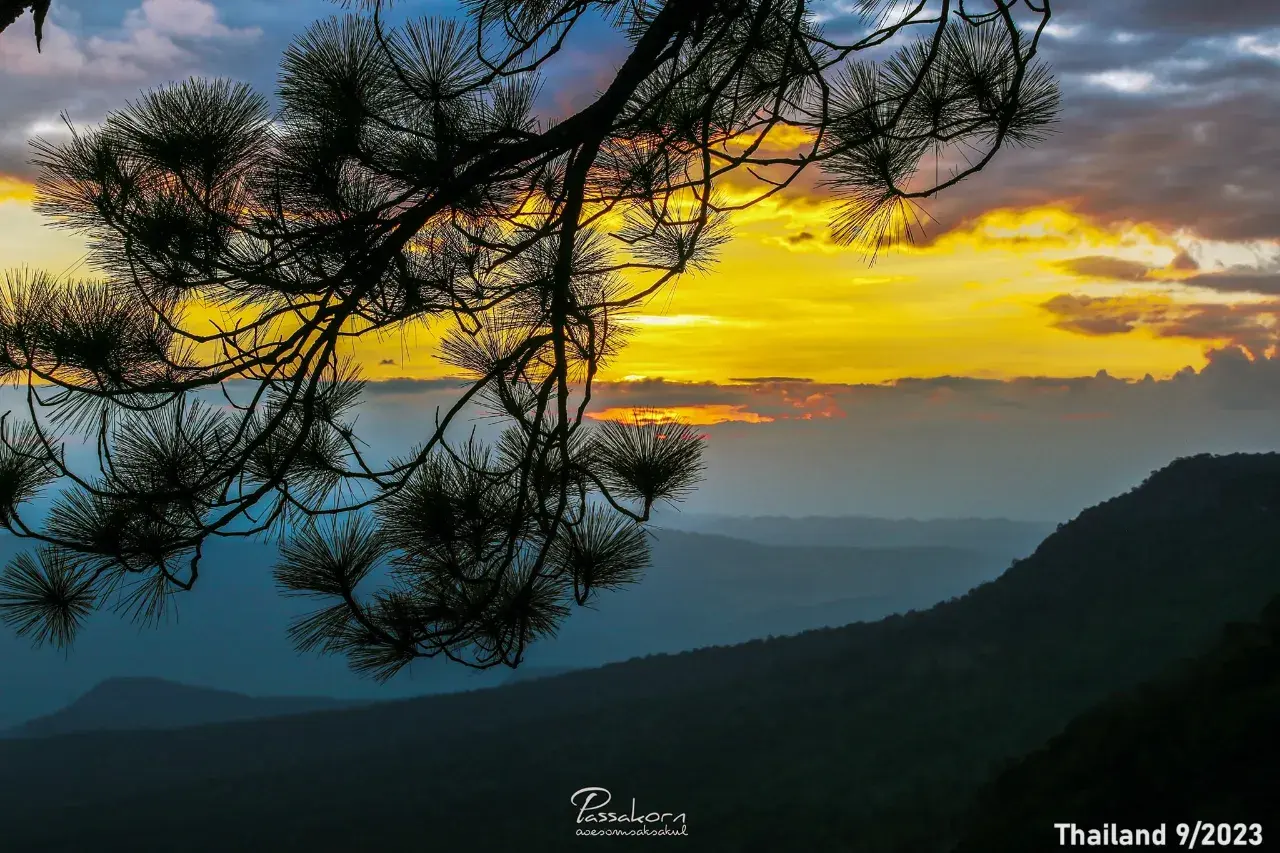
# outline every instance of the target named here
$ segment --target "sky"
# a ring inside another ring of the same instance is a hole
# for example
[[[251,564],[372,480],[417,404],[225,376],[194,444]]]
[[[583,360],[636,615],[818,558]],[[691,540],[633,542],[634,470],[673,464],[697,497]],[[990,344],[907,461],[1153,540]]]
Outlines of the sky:
[[[620,416],[638,404],[666,411],[706,426],[711,467],[691,510],[776,514],[987,515],[1059,520],[1130,485],[1180,454],[1280,448],[1280,361],[1274,360],[1280,294],[1280,10],[1273,0],[1058,0],[1043,50],[1062,85],[1064,110],[1053,137],[1034,149],[1006,151],[982,174],[928,202],[925,238],[868,262],[861,252],[836,246],[826,232],[835,204],[811,183],[734,217],[734,239],[711,271],[682,279],[633,318],[638,333],[601,378],[596,417]],[[76,125],[91,124],[148,88],[193,75],[234,77],[271,94],[280,50],[309,22],[338,10],[325,0],[57,0],[38,56],[26,20],[0,35],[0,264],[81,273],[84,249],[76,236],[53,230],[33,212],[29,139],[58,139],[62,112]],[[367,343],[358,353],[367,375],[380,381],[365,399],[377,442],[413,441],[411,425],[453,393],[429,332]],[[593,31],[571,42],[547,82],[545,107],[564,112],[585,104],[618,61],[617,42]],[[402,0],[398,15],[455,14],[455,0]],[[823,6],[830,31],[849,26],[849,2]]]

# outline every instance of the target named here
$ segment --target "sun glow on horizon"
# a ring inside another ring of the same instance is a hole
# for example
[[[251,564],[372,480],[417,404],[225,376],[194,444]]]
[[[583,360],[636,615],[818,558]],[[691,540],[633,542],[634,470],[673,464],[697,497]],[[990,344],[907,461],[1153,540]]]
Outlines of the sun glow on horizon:
[[[748,423],[752,424],[773,423],[776,418],[752,411],[745,405],[711,404],[694,405],[666,407],[640,410],[628,407],[613,407],[587,413],[588,418],[599,421],[618,421],[624,423],[660,423],[675,422],[698,426],[707,426],[728,423]]]

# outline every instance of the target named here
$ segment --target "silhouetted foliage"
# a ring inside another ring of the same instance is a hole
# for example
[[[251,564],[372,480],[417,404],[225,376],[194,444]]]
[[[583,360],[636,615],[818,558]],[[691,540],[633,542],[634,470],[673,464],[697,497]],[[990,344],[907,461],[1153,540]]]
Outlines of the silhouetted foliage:
[[[246,844],[278,850],[403,848],[425,837],[462,850],[578,850],[571,793],[589,784],[608,787],[620,806],[687,811],[693,849],[739,853],[791,850],[945,853],[967,833],[974,797],[995,768],[1044,744],[1081,713],[1211,648],[1226,623],[1256,618],[1263,603],[1280,593],[1280,455],[1181,459],[1135,490],[1084,512],[999,578],[927,611],[791,637],[640,659],[487,691],[393,703],[363,710],[179,732],[0,743],[0,794],[10,809],[5,840],[18,850],[102,850],[221,850]],[[1258,628],[1239,635],[1248,658],[1221,668],[1223,697],[1250,721],[1243,741],[1215,724],[1211,691],[1195,688],[1192,705],[1163,724],[1145,714],[1078,759],[1099,796],[1144,797],[1124,780],[1147,782],[1136,760],[1108,783],[1103,758],[1173,751],[1155,766],[1226,767],[1274,717],[1266,683]],[[1049,805],[1064,788],[1023,776],[1030,805]],[[1042,826],[1035,826],[1017,851],[1048,850]],[[1188,771],[1166,789],[1212,792]],[[653,838],[613,838],[609,847],[652,850]],[[1174,742],[1204,720],[1204,748]],[[1014,798],[1010,814],[1034,819]],[[1138,730],[1152,726],[1149,753]],[[1259,765],[1254,780],[1274,771]]]
[[[51,4],[51,0],[0,0],[0,33],[16,22],[27,11],[32,12],[36,44],[38,51],[42,48],[43,36],[43,26]]]
[[[288,538],[278,576],[286,592],[315,597],[322,607],[292,629],[301,647],[346,654],[356,669],[385,679],[416,658],[443,655],[471,666],[518,665],[529,642],[553,632],[572,604],[637,577],[647,561],[641,529],[655,504],[684,496],[701,472],[702,439],[691,427],[646,415],[593,428],[584,420],[597,373],[625,341],[627,313],[683,276],[707,269],[728,237],[729,215],[783,190],[812,165],[844,201],[834,237],[870,252],[914,234],[912,204],[981,170],[1004,145],[1033,143],[1056,115],[1057,88],[1036,55],[1049,3],[1004,0],[904,10],[886,0],[859,2],[862,28],[846,42],[824,33],[810,0],[467,0],[463,19],[429,18],[388,30],[378,1],[362,3],[364,14],[317,22],[283,56],[277,112],[245,85],[198,79],[154,91],[66,143],[36,142],[40,211],[88,238],[102,280],[69,285],[35,273],[10,274],[0,297],[0,374],[26,385],[32,424],[0,453],[4,523],[16,534],[46,541],[54,565],[75,567],[93,595],[148,621],[159,618],[171,593],[195,586],[207,537],[267,534]],[[426,327],[445,331],[439,357],[472,382],[407,455],[384,464],[366,457],[354,426],[362,379],[348,358],[354,340]],[[534,113],[543,69],[584,21],[594,16],[626,35],[631,51],[594,103],[554,123]],[[509,425],[495,444],[445,438],[467,404],[480,404]],[[23,518],[17,503],[57,480],[67,482],[43,527]],[[98,470],[71,470],[62,443],[81,435],[97,448]],[[43,609],[0,610],[13,621],[69,606],[47,583]],[[919,167],[929,155],[964,165],[934,181]],[[781,152],[770,142],[784,134],[801,142]],[[224,396],[217,406],[196,394],[210,388]]]

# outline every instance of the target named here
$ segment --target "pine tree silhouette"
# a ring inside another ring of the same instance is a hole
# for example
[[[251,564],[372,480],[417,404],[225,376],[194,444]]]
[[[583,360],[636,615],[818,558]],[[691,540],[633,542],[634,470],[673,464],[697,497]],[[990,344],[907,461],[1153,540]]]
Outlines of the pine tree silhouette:
[[[0,583],[0,614],[23,635],[66,645],[92,609],[110,603],[144,622],[160,619],[172,594],[196,586],[208,537],[270,535],[283,541],[276,579],[286,593],[317,598],[321,608],[291,628],[300,648],[347,655],[355,669],[385,679],[416,658],[442,655],[470,666],[518,665],[529,642],[553,632],[572,606],[638,577],[649,559],[643,526],[656,503],[685,496],[702,472],[702,438],[692,426],[641,412],[628,424],[585,420],[597,372],[625,343],[628,312],[681,277],[708,269],[728,239],[731,214],[785,190],[812,167],[842,202],[832,238],[871,255],[917,231],[916,203],[984,168],[1003,146],[1035,143],[1056,117],[1057,87],[1035,53],[1050,12],[1047,0],[923,4],[911,11],[887,0],[860,0],[853,35],[826,34],[809,0],[466,0],[462,19],[429,18],[390,28],[377,1],[310,27],[284,54],[277,111],[244,84],[198,79],[156,90],[64,143],[36,142],[40,212],[88,238],[101,280],[67,283],[34,271],[9,274],[0,301],[0,373],[27,388],[27,410],[0,423],[0,512],[9,531],[45,544],[9,566]],[[438,356],[470,382],[414,448],[386,464],[367,458],[352,416],[363,389],[351,342],[428,324],[448,330]],[[625,36],[630,52],[593,103],[554,122],[534,110],[544,71],[576,32],[595,17]],[[506,422],[497,442],[445,439],[467,404],[479,404]],[[41,525],[22,517],[23,503],[55,482],[64,486]],[[97,464],[85,471],[68,464],[63,442],[83,439],[97,447]],[[931,159],[965,164],[939,176]]]

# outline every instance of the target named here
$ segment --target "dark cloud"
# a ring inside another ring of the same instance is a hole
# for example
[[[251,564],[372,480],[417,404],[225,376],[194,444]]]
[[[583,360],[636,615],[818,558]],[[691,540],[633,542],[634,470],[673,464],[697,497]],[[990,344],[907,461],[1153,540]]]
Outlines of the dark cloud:
[[[938,222],[928,229],[933,237],[993,208],[1069,201],[1080,212],[1105,221],[1148,221],[1172,230],[1186,228],[1206,237],[1231,240],[1280,238],[1280,63],[1269,55],[1280,20],[1275,0],[1234,0],[1215,4],[1194,0],[1076,0],[1055,11],[1053,35],[1044,38],[1043,55],[1061,77],[1065,108],[1057,135],[1035,149],[1004,152],[985,172],[928,205]],[[52,23],[77,36],[74,44],[50,43],[35,74],[24,58],[21,74],[11,56],[0,54],[0,84],[5,90],[5,117],[0,129],[0,172],[30,178],[28,139],[33,127],[49,123],[64,109],[78,122],[94,122],[147,87],[192,74],[230,74],[271,93],[282,48],[310,19],[336,11],[325,0],[294,0],[287,4],[215,0],[222,21],[231,29],[258,27],[262,36],[253,43],[171,36],[178,53],[147,54],[142,46],[127,46],[126,13],[139,8],[141,0],[107,0],[103,3],[56,6]],[[612,72],[622,48],[612,32],[596,22],[565,49],[545,93],[553,113],[575,108]],[[107,65],[87,47],[91,38],[113,40],[115,63]],[[805,230],[779,239],[794,247],[817,243],[823,236]],[[1105,74],[1121,74],[1136,90],[1123,93],[1107,86]],[[848,17],[828,23],[832,32],[854,26]],[[399,4],[397,15],[422,13],[414,4]],[[1239,39],[1260,38],[1251,52]]]
[[[1280,6],[1274,2],[1206,3],[1199,0],[1073,0],[1055,9],[1052,28],[1042,41],[1042,54],[1062,84],[1063,112],[1052,136],[1034,148],[1003,151],[982,173],[923,205],[932,219],[925,227],[927,241],[969,223],[988,210],[1064,203],[1104,223],[1149,222],[1172,232],[1184,229],[1206,238],[1239,241],[1280,239],[1280,37]]]
[[[1207,365],[1200,371],[1187,367],[1167,379],[1122,379],[1100,369],[1094,375],[1070,377],[1034,376],[1001,379],[949,376],[909,378],[878,384],[784,382],[770,376],[757,383],[726,384],[661,380],[596,383],[592,412],[624,408],[679,409],[729,409],[764,416],[762,423],[746,425],[753,430],[786,430],[784,441],[805,440],[786,423],[797,421],[821,421],[829,425],[808,427],[815,441],[832,430],[841,435],[858,434],[870,424],[931,424],[940,427],[950,423],[996,421],[1084,421],[1113,416],[1123,419],[1158,418],[1172,410],[1197,412],[1207,407],[1280,409],[1280,359],[1234,345],[1207,351]],[[368,385],[375,396],[368,400],[361,419],[384,419],[401,426],[411,410],[426,412],[457,397],[460,380],[392,380]],[[1165,317],[1166,325],[1155,332],[1212,338],[1240,333],[1253,318],[1228,306],[1198,306],[1196,311]],[[394,389],[399,393],[397,408],[384,408],[378,394]],[[805,417],[821,410],[823,406],[835,406],[844,417]],[[484,415],[473,410],[467,418]]]
[[[1193,36],[1244,32],[1255,29],[1278,26],[1280,19],[1274,0],[1230,0],[1226,2],[1207,2],[1203,0],[1075,0],[1070,4],[1062,3],[1062,17],[1069,21],[1089,20],[1111,30],[1124,30],[1140,33],[1168,33]]]
[[[1208,0],[1069,0],[1053,4],[1052,21],[1060,26],[1074,27],[1085,24],[1109,33],[1126,32],[1142,36],[1219,35],[1243,32],[1280,25],[1274,0],[1225,0],[1219,3]],[[843,3],[828,12],[848,10],[832,16],[826,26],[829,31],[844,33],[862,30],[867,21],[851,9],[858,4]],[[968,4],[971,10],[990,10],[994,4],[988,0]],[[883,2],[878,6],[886,12],[894,8],[894,4]],[[1015,13],[1026,10],[1015,6]],[[896,4],[899,10],[906,4]]]
[[[600,407],[627,406],[638,408],[665,408],[695,405],[710,405],[732,403],[739,399],[740,391],[731,386],[718,385],[712,382],[680,382],[656,378],[614,383],[598,383],[593,388],[596,400]]]
[[[1066,259],[1055,264],[1056,268],[1070,275],[1082,278],[1126,282],[1137,282],[1165,285],[1176,283],[1211,289],[1222,293],[1280,295],[1280,271],[1255,267],[1238,266],[1187,276],[1170,276],[1174,272],[1187,272],[1200,269],[1196,261],[1184,252],[1180,254],[1166,267],[1158,267],[1110,256],[1084,256]]]
[[[811,383],[815,380],[809,378],[778,376],[766,376],[762,377],[730,377],[728,381],[732,383],[757,384],[790,383]]]
[[[1065,520],[1087,506],[1125,490],[1175,457],[1197,453],[1280,449],[1280,358],[1251,357],[1237,348],[1208,352],[1208,365],[1197,371],[1189,367],[1170,378],[1127,380],[1105,374],[1071,377],[1028,377],[1006,380],[963,377],[918,378],[871,385],[792,383],[722,385],[661,381],[601,384],[595,409],[637,401],[636,394],[653,407],[714,405],[785,414],[767,422],[708,425],[706,480],[683,508],[693,511],[753,514],[870,514],[899,517],[1000,516]],[[461,392],[455,380],[374,382],[356,410],[360,438],[368,444],[367,460],[398,458],[431,434],[437,407],[447,407]],[[472,407],[458,419],[453,440],[465,442],[475,428],[484,440],[493,440],[503,423]],[[790,402],[819,394],[839,407],[847,416],[806,418]],[[0,409],[26,406],[20,390],[0,388]]]
[[[1205,340],[1225,340],[1257,357],[1266,354],[1277,342],[1276,328],[1265,319],[1273,318],[1280,309],[1280,305],[1272,303],[1265,306],[1247,305],[1198,305],[1190,310],[1155,324],[1157,333],[1163,337],[1175,337]]]
[[[1073,294],[1058,294],[1040,306],[1057,318],[1053,324],[1055,328],[1090,336],[1104,336],[1129,333],[1141,322],[1152,323],[1163,316],[1162,309],[1150,307],[1127,297],[1095,297]]]
[[[376,395],[408,394],[461,389],[470,384],[470,380],[454,377],[432,379],[398,378],[370,381],[365,384],[365,391]]]
[[[1007,380],[966,377],[915,378],[880,384],[772,383],[723,385],[656,380],[598,384],[593,411],[639,404],[650,407],[717,406],[766,414],[764,422],[707,425],[707,478],[684,507],[692,511],[755,514],[872,514],[903,517],[988,516],[1065,519],[1084,507],[1124,491],[1177,456],[1206,452],[1280,449],[1280,358],[1254,357],[1235,347],[1208,352],[1208,365],[1197,371],[1188,367],[1169,378],[1122,379],[1103,372],[1079,377],[1025,377]],[[461,392],[455,380],[374,382],[357,411],[361,438],[370,444],[369,458],[395,457],[422,441],[432,428],[437,407],[447,407]],[[473,407],[458,420],[454,439],[464,442],[474,428],[491,440],[503,424]],[[793,403],[817,397],[842,411],[845,417],[810,417]]]
[[[995,380],[971,377],[945,375],[925,378],[913,377],[900,378],[884,385],[907,392],[926,393],[931,393],[939,389],[944,389],[950,391],[973,391],[991,386]]]
[[[1084,278],[1095,278],[1119,281],[1146,281],[1153,270],[1150,266],[1142,263],[1108,256],[1083,256],[1064,260],[1054,266],[1071,275]]]
[[[1214,401],[1228,410],[1263,410],[1275,407],[1277,400],[1277,391],[1280,387],[1280,358],[1251,358],[1243,348],[1228,347],[1223,349],[1211,350],[1208,354],[1209,362],[1194,379],[1209,387]]]
[[[1280,341],[1275,319],[1280,315],[1280,301],[1229,305],[1210,303],[1184,305],[1152,300],[1139,296],[1094,297],[1077,294],[1058,294],[1040,306],[1054,316],[1053,327],[1088,336],[1104,336],[1130,333],[1141,326],[1160,337],[1225,342],[1260,357],[1272,351]]]
[[[893,411],[916,418],[926,413],[945,422],[950,416],[1007,410],[1042,411],[1055,418],[1104,411],[1108,400],[1121,400],[1144,387],[1170,388],[1193,379],[1202,388],[1229,375],[1236,386],[1245,381],[1236,375],[1247,366],[1248,388],[1266,387],[1270,405],[1280,406],[1280,356],[1251,355],[1245,347],[1230,346],[1208,351],[1209,366],[1199,373],[1189,367],[1168,379],[1127,380],[1110,375],[1104,368],[1086,376],[1027,376],[1005,379],[947,376],[906,378],[879,384],[818,383],[766,376],[753,383],[684,382],[662,379],[595,383],[592,410],[595,414],[612,409],[726,409],[758,414],[773,422],[810,419],[804,406],[834,405],[850,418]],[[416,399],[424,410],[453,401],[466,382],[458,379],[427,380],[399,379],[369,383],[370,405],[379,406],[380,395],[394,392],[401,400],[401,409]],[[1223,337],[1225,332],[1239,330],[1246,315],[1231,315],[1229,306],[1202,306],[1200,311],[1168,319],[1170,335],[1177,328],[1189,336]],[[1156,315],[1143,316],[1144,323]]]
[[[1055,137],[1034,149],[1009,151],[969,183],[939,197],[929,210],[943,225],[932,229],[934,235],[972,220],[991,208],[1066,203],[1079,212],[1105,222],[1149,222],[1170,231],[1186,229],[1209,239],[1248,241],[1280,238],[1280,94],[1229,95],[1213,103],[1187,103],[1176,97],[1117,97],[1068,92],[1070,106]]]
[[[1280,273],[1260,272],[1237,272],[1229,270],[1202,274],[1183,279],[1184,283],[1228,293],[1257,293],[1271,295],[1280,295]]]
[[[1267,240],[1280,238],[1280,60],[1273,53],[1280,40],[1280,6],[1274,2],[1210,3],[1192,0],[1076,0],[1054,14],[1056,36],[1043,39],[1043,55],[1058,75],[1063,89],[1063,113],[1054,136],[1032,149],[1006,151],[968,184],[943,195],[928,207],[939,223],[930,229],[932,237],[972,220],[988,209],[1065,202],[1081,213],[1105,222],[1147,221],[1170,231],[1185,229],[1207,238],[1227,240]]]

